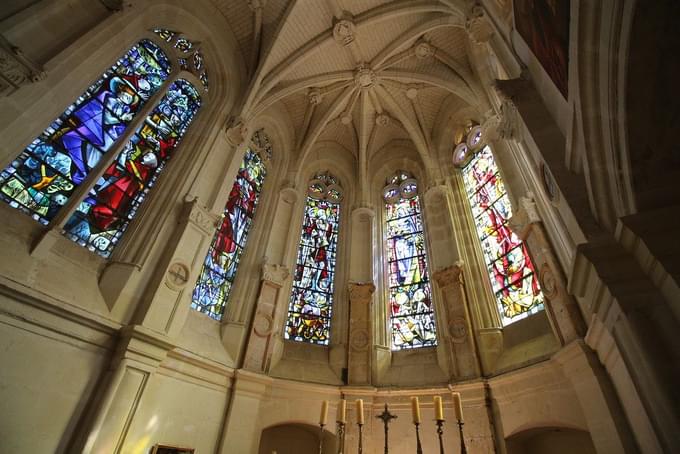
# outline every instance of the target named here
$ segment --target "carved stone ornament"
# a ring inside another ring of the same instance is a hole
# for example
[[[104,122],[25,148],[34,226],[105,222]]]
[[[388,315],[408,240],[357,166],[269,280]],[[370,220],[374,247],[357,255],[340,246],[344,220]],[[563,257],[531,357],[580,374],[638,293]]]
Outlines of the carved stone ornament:
[[[559,286],[558,281],[553,271],[550,266],[545,262],[539,269],[539,280],[543,294],[549,299],[553,299],[559,295]]]
[[[290,272],[286,266],[278,264],[272,264],[265,262],[262,266],[262,281],[265,281],[277,287],[281,287],[285,283],[286,279],[290,276]]]
[[[488,42],[494,33],[494,29],[486,14],[484,9],[481,5],[477,4],[473,6],[466,22],[466,29],[470,38],[474,43],[481,44]]]
[[[46,73],[40,67],[25,56],[19,48],[13,45],[0,35],[0,95],[7,95],[13,92],[21,86],[40,81],[46,77]]]
[[[343,18],[338,20],[334,23],[333,32],[333,36],[336,42],[344,46],[348,46],[354,41],[355,37],[355,25],[351,16],[347,16]]]
[[[349,283],[348,287],[349,291],[349,296],[351,301],[356,301],[370,303],[372,296],[375,291],[375,285],[372,283]]]
[[[443,288],[455,284],[462,285],[464,284],[462,268],[462,262],[457,262],[455,265],[445,268],[439,270],[435,272],[433,276],[439,286]]]
[[[165,283],[170,289],[178,291],[184,288],[187,284],[189,280],[190,275],[190,271],[189,267],[184,262],[176,261],[171,264],[168,268],[165,278]]]
[[[390,123],[390,117],[385,114],[381,114],[376,117],[376,124],[380,126],[385,127],[389,125]]]
[[[359,329],[352,331],[351,336],[350,345],[353,350],[358,351],[365,351],[368,347],[370,338],[367,330],[362,329]]]
[[[355,85],[360,88],[369,88],[376,82],[377,78],[376,74],[373,69],[372,69],[362,62],[357,68],[355,72]]]
[[[265,337],[271,334],[273,331],[274,324],[273,319],[270,315],[260,311],[259,310],[256,314],[253,324],[253,330],[256,335],[260,337]]]
[[[466,319],[461,317],[457,317],[452,319],[449,323],[449,332],[454,343],[466,343],[468,331]]]
[[[227,127],[226,134],[227,142],[232,146],[236,147],[243,143],[248,135],[248,129],[241,119],[235,119],[231,127]]]
[[[515,211],[509,222],[511,228],[523,241],[527,238],[530,232],[531,225],[541,222],[536,205],[533,199],[533,195],[530,193],[525,197],[519,197],[519,209]]]
[[[198,202],[197,198],[190,198],[185,201],[185,212],[187,213],[186,217],[188,221],[201,229],[205,234],[212,236],[218,224],[219,217],[210,212]]]
[[[317,88],[311,88],[308,93],[308,95],[309,103],[313,105],[317,105],[321,103],[323,98],[321,93],[319,89]]]
[[[433,56],[435,52],[433,46],[429,43],[425,41],[419,41],[415,47],[415,54],[418,59],[425,59]]]

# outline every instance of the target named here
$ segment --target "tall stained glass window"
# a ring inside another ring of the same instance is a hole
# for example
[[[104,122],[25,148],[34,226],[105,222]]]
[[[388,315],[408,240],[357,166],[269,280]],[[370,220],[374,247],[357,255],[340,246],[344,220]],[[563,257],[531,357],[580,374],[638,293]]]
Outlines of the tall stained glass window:
[[[392,337],[392,350],[398,350],[432,346],[436,345],[436,324],[431,294],[427,261],[427,257],[421,211],[416,180],[406,171],[399,171],[389,179],[383,193],[385,203],[386,233],[390,318]]]
[[[470,157],[466,155],[481,142],[481,131],[477,127],[471,131],[468,143],[460,144],[454,153],[454,162],[459,163],[469,160],[462,169],[464,185],[470,204],[475,225],[502,320],[504,326],[523,318],[542,309],[544,300],[532,261],[524,244],[518,236],[511,231],[508,221],[512,215],[510,202],[500,174],[489,146],[484,146]]]
[[[172,63],[168,54],[150,40],[144,39],[130,49],[55,120],[0,174],[0,199],[25,212],[44,225],[50,224],[63,207],[68,213],[73,212],[67,219],[58,221],[63,233],[72,240],[105,257],[109,256],[184,134],[201,105],[201,99],[196,89],[188,80],[181,78],[169,82],[183,71],[192,72],[201,80],[201,74],[207,78],[199,48],[184,50],[174,46],[177,63]],[[94,172],[102,177],[93,180],[83,200],[71,200],[71,195]],[[163,87],[162,95],[155,96],[153,108],[143,119],[136,118],[143,106]],[[155,30],[159,37],[170,43],[184,39],[179,33]],[[190,53],[191,64],[186,63],[183,53]],[[131,135],[128,130],[131,125],[135,128]],[[123,142],[122,135],[130,138]]]
[[[302,229],[286,326],[284,335],[286,339],[328,346],[329,341],[334,289],[334,278],[336,266],[337,243],[342,190],[337,180],[329,173],[317,174],[309,184]]]
[[[251,146],[247,149],[228,198],[221,222],[212,242],[194,290],[191,307],[217,320],[222,318],[248,236],[254,217],[266,173],[265,160],[271,159],[272,147],[266,134],[262,130],[255,132],[251,140]]]

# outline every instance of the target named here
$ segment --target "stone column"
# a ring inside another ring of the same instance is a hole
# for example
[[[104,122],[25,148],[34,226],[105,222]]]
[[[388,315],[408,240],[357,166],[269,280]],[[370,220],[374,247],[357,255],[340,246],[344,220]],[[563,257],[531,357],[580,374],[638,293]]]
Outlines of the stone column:
[[[256,304],[256,311],[247,344],[243,368],[254,372],[267,373],[270,367],[274,345],[273,340],[280,325],[277,315],[277,304],[279,291],[290,275],[288,268],[283,265],[264,263],[262,269],[262,277],[260,291]]]
[[[449,346],[450,362],[452,369],[452,379],[459,380],[473,378],[481,373],[476,356],[476,349],[472,333],[472,327],[465,292],[462,269],[460,264],[436,271],[433,276],[442,292],[448,325],[443,332],[439,332],[439,338],[448,340]]]
[[[527,197],[519,197],[519,209],[515,211],[510,223],[512,229],[526,244],[530,252],[545,300],[545,308],[554,332],[562,346],[584,336],[586,331],[585,325],[577,302],[567,290],[567,282],[551,246],[530,192]]]
[[[371,302],[375,287],[373,283],[349,283],[349,289],[350,307],[348,365],[348,385],[369,385],[371,381],[371,348],[373,344],[372,325],[371,321],[372,317]]]

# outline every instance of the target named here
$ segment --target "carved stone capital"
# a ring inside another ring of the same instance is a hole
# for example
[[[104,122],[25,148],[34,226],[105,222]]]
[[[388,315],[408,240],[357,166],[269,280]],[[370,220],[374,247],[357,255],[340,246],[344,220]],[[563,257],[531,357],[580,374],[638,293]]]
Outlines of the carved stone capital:
[[[355,71],[355,85],[359,88],[368,88],[372,86],[376,82],[377,78],[376,72],[365,63],[360,63]]]
[[[184,213],[187,220],[208,235],[212,236],[217,228],[220,218],[219,216],[214,214],[199,203],[197,198],[192,198],[185,201]]]
[[[40,81],[46,77],[46,74],[42,68],[24,55],[20,49],[12,44],[0,35],[0,95],[7,95],[13,92],[21,86]]]
[[[541,222],[541,220],[533,198],[533,194],[529,193],[526,197],[520,197],[519,202],[519,209],[515,211],[512,217],[509,221],[510,226],[515,233],[523,240],[527,238],[530,232],[532,225]]]
[[[376,125],[384,127],[388,126],[391,122],[391,119],[389,115],[385,114],[381,114],[377,116],[376,117]]]
[[[235,119],[230,127],[226,128],[226,134],[227,142],[232,146],[236,147],[244,143],[248,134],[248,128],[241,119]]]
[[[434,273],[433,276],[439,286],[443,288],[452,285],[464,285],[462,262],[457,262],[455,265],[445,268],[439,270]]]
[[[521,117],[514,103],[509,99],[505,99],[501,104],[499,113],[491,115],[487,119],[482,125],[482,134],[487,141],[504,140],[508,140],[518,142],[522,141],[521,130]]]
[[[431,44],[423,40],[421,40],[416,42],[414,50],[415,50],[415,54],[418,59],[425,59],[434,56],[435,52],[435,48]]]
[[[354,301],[362,303],[370,303],[372,296],[375,291],[375,287],[373,283],[349,283],[348,286],[350,301]]]
[[[323,97],[321,91],[317,88],[310,88],[308,92],[308,95],[309,103],[313,105],[317,105],[321,103],[323,99]]]
[[[488,42],[495,32],[495,31],[483,7],[479,4],[475,4],[471,9],[466,20],[466,29],[471,40],[473,42],[477,44],[482,44]]]
[[[346,46],[350,45],[354,41],[355,37],[356,29],[354,21],[352,16],[347,13],[340,19],[336,19],[334,22],[333,32],[333,36],[336,42],[341,45]]]
[[[286,280],[290,275],[290,271],[286,266],[278,264],[272,264],[265,262],[262,266],[262,275],[261,280],[266,282],[278,288],[282,287]]]

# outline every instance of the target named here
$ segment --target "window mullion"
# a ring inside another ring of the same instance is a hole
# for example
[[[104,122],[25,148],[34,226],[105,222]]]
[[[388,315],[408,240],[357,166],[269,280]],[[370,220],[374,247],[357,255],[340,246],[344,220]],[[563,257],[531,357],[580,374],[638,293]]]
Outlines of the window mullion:
[[[171,84],[178,79],[181,71],[173,70],[157,91],[142,108],[128,126],[124,134],[117,139],[115,145],[105,154],[97,165],[87,176],[79,186],[75,189],[68,202],[50,222],[48,225],[48,231],[53,230],[59,230],[63,228],[65,224],[75,211],[80,203],[97,181],[117,158],[125,145],[135,133],[140,126],[166,93]]]

